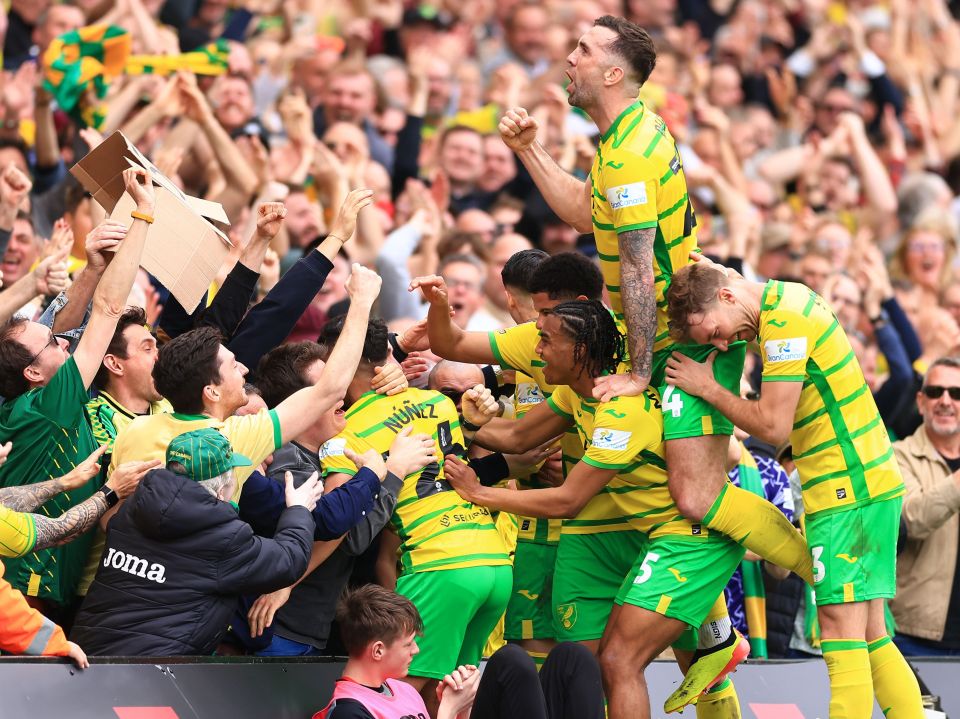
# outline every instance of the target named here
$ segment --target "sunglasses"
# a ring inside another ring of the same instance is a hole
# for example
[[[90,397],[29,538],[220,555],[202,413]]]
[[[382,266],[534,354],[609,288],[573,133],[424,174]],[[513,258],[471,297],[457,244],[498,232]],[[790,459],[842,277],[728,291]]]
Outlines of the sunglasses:
[[[941,398],[944,392],[948,392],[950,398],[955,401],[960,401],[960,387],[947,387],[932,385],[922,387],[921,392],[927,397],[935,400]]]

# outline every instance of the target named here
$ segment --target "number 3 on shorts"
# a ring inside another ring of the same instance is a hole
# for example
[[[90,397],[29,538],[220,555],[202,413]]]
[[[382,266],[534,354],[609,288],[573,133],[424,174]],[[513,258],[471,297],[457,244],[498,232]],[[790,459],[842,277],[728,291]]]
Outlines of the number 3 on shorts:
[[[825,573],[825,565],[820,559],[824,550],[824,546],[813,546],[811,550],[813,570],[813,580],[816,585],[824,579]]]
[[[646,582],[651,578],[653,569],[651,565],[660,559],[660,555],[654,552],[648,552],[641,564],[638,574],[634,580],[634,584],[640,584]]]
[[[676,392],[676,387],[667,383],[662,399],[662,410],[664,414],[669,410],[674,418],[679,417],[683,408],[683,402],[680,394]]]

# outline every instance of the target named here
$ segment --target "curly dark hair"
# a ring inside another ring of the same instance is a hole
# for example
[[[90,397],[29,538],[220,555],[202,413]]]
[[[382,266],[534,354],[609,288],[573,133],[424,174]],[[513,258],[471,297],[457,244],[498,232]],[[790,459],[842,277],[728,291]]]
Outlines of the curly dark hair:
[[[601,299],[604,285],[602,273],[593,260],[578,252],[563,252],[550,257],[542,262],[530,278],[528,289],[530,293],[546,293],[551,300],[573,300],[580,296],[593,300]]]
[[[177,413],[198,414],[203,411],[203,390],[206,385],[219,383],[221,379],[218,356],[222,338],[218,328],[203,326],[182,334],[165,344],[161,349],[152,374],[156,388],[171,404]]]
[[[561,303],[541,313],[545,316],[556,316],[561,322],[562,329],[574,342],[573,358],[576,364],[583,367],[590,377],[598,377],[606,373],[614,373],[625,356],[625,341],[610,312],[599,300],[577,300]]]

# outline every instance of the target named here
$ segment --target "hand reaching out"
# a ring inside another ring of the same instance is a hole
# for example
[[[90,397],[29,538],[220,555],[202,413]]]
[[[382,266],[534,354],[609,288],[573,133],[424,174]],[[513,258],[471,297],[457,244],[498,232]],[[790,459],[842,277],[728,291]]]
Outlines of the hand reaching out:
[[[349,193],[341,206],[335,219],[329,234],[339,238],[344,244],[351,239],[355,231],[359,212],[373,203],[373,191],[365,188],[358,188]]]

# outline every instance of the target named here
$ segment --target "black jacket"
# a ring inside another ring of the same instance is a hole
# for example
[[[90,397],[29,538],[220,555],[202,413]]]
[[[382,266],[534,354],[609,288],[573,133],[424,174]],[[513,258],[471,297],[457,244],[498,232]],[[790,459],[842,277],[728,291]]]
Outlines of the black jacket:
[[[230,504],[218,500],[199,484],[161,469],[150,472],[108,525],[104,551],[94,580],[76,619],[71,637],[90,655],[159,656],[212,654],[237,604],[239,595],[267,593],[292,584],[305,572],[313,540],[314,524],[311,514],[303,507],[287,508],[280,517],[274,539],[257,537]]]

